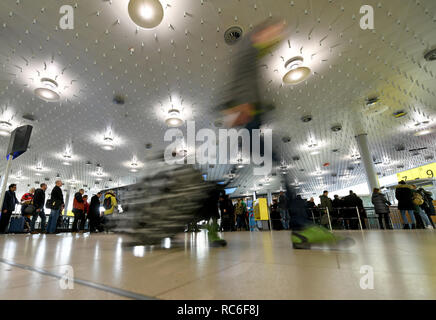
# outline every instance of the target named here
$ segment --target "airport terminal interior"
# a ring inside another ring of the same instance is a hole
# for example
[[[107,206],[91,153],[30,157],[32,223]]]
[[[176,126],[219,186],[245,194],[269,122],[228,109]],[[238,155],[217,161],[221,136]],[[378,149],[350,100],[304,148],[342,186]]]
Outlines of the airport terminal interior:
[[[46,0],[1,0],[0,5],[0,167],[1,183],[0,252],[0,300],[33,299],[116,300],[120,299],[209,300],[353,300],[436,299],[436,120],[436,0]]]

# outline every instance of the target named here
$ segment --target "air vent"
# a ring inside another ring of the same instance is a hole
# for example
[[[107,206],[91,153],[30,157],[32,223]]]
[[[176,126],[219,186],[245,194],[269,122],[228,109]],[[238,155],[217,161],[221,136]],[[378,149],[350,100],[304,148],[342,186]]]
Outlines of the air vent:
[[[379,100],[380,99],[376,96],[368,98],[366,100],[366,105],[369,106],[375,105]]]
[[[37,185],[39,185],[41,183],[38,181],[33,182]]]
[[[296,156],[292,157],[292,160],[295,161],[299,161],[300,159],[300,157],[299,156]]]
[[[338,132],[342,130],[342,126],[338,124],[339,125],[335,125],[331,127],[331,130],[334,132]]]
[[[415,152],[425,150],[427,150],[427,147],[423,147],[423,148],[410,149],[409,152]]]
[[[99,181],[95,181],[95,185],[99,185],[101,183]]]
[[[152,143],[148,143],[145,145],[146,149],[151,149],[152,147]]]
[[[405,150],[405,146],[401,144],[400,145],[396,145],[395,148],[396,151],[398,152],[403,151]]]
[[[123,95],[118,94],[113,97],[113,102],[118,105],[123,105],[125,103],[125,99]]]
[[[242,37],[243,31],[239,26],[232,26],[225,31],[224,36],[225,43],[229,45],[232,45],[236,43]]]
[[[424,56],[425,60],[431,62],[431,61],[435,61],[436,59],[436,48],[434,49],[433,49],[427,52]]]
[[[302,121],[305,123],[310,122],[312,120],[312,116],[310,115],[306,115],[302,117],[301,120]]]
[[[288,143],[292,140],[291,139],[289,136],[286,136],[282,137],[282,142],[287,143]]]
[[[337,175],[338,174],[334,173],[330,175],[333,177],[337,177]]]
[[[394,111],[393,116],[396,118],[400,118],[405,116],[406,114],[407,116],[407,112],[403,111],[405,110],[400,110],[395,112]]]
[[[47,177],[43,179],[46,181],[50,181],[50,178]]]
[[[333,149],[332,152],[334,153],[338,153],[339,151],[339,149]]]
[[[304,172],[306,170],[304,169],[299,169],[300,172]]]
[[[423,158],[426,160],[433,160],[434,158],[434,156],[432,155],[428,155]]]
[[[347,170],[351,171],[354,170],[354,167],[350,166],[346,168],[348,169]]]
[[[92,165],[91,161],[87,161],[85,165],[89,166]]]
[[[215,165],[211,164],[209,166],[210,170],[211,169],[215,168]]]
[[[398,164],[397,169],[403,169],[404,167],[404,165],[399,165]]]
[[[32,122],[36,120],[36,119],[33,115],[29,114],[25,114],[21,117],[24,119],[28,121],[31,121]]]

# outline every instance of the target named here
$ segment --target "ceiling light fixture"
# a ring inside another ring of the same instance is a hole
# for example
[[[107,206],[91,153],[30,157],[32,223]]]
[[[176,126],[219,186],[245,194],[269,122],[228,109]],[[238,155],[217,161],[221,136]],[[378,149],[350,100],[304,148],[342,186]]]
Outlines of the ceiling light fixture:
[[[58,83],[54,80],[47,78],[43,78],[41,79],[42,87],[36,88],[33,92],[41,99],[48,102],[59,101],[60,97],[59,93],[57,92],[58,88]]]
[[[165,122],[169,127],[178,127],[180,126],[185,122],[181,119],[180,115],[180,111],[174,108],[170,110],[169,111],[168,113],[169,115]]]
[[[414,134],[416,136],[421,136],[429,134],[433,132],[433,130],[431,129],[427,129],[419,131]]]
[[[12,124],[10,122],[6,121],[0,121],[0,136],[6,136],[10,135],[10,134],[12,130]]]
[[[163,18],[164,14],[163,8],[159,0],[130,0],[128,7],[128,12],[130,17],[135,24],[141,27],[146,29],[150,29],[154,28],[160,24]]]
[[[304,61],[303,57],[299,56],[289,59],[285,64],[285,68],[289,70],[284,76],[283,78],[283,82],[287,84],[290,84],[294,85],[300,83],[308,78],[311,72],[311,69],[302,65],[303,61]]]
[[[134,172],[132,173],[138,172],[138,168],[137,170],[138,165],[136,157],[133,157],[132,162],[130,165],[131,167],[130,172]]]
[[[103,140],[103,144],[102,142],[101,148],[104,150],[110,151],[115,149],[114,138],[111,129],[108,129],[105,134]]]

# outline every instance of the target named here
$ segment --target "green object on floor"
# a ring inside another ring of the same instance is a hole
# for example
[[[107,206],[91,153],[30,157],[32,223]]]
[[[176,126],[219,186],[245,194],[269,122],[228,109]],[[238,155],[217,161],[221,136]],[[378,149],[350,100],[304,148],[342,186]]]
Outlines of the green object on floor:
[[[341,241],[341,237],[336,236],[326,228],[318,226],[311,226],[301,231],[292,232],[291,239],[293,244],[301,244],[308,243],[306,244],[319,243],[327,243]]]
[[[218,234],[219,227],[217,223],[215,222],[212,223],[205,226],[208,231],[208,236],[209,242],[218,241],[216,240],[221,240],[221,239]]]

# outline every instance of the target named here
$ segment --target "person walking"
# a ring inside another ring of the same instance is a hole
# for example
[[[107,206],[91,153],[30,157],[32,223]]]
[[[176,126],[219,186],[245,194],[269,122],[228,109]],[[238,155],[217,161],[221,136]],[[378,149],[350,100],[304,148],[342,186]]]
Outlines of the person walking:
[[[72,227],[72,232],[83,231],[86,219],[85,217],[84,210],[84,203],[83,199],[84,189],[80,189],[79,191],[75,193],[73,203],[73,207],[72,211],[74,215],[74,219]],[[79,229],[78,227],[79,221],[80,221]]]
[[[100,230],[100,208],[101,204],[100,203],[100,199],[102,194],[103,193],[99,192],[91,198],[91,201],[89,207],[88,215],[89,225],[89,229],[91,233],[92,233],[96,232]]]
[[[235,206],[235,211],[237,226],[237,231],[241,231],[246,229],[245,221],[246,207],[244,203],[243,204],[242,199],[238,198],[237,203]]]
[[[416,229],[416,222],[414,212],[415,205],[413,204],[411,186],[407,184],[403,179],[395,188],[395,196],[398,201],[398,208],[402,216],[404,226],[403,229]],[[411,224],[408,220],[406,215],[406,211],[408,211],[411,220]]]
[[[15,192],[17,188],[17,184],[11,184],[8,189],[9,190],[5,192],[4,200],[2,206],[2,208],[0,220],[0,233],[7,233],[10,220],[12,213],[15,209],[16,205],[20,203],[16,197],[16,196]]]
[[[332,201],[328,196],[328,192],[326,189],[320,197],[320,205],[321,211],[324,211],[321,216],[321,225],[325,226],[325,227],[329,225],[329,221],[328,217],[332,215],[333,214],[333,210]],[[327,213],[328,210],[328,215]]]
[[[32,233],[38,233],[36,232],[35,231],[35,224],[38,217],[40,217],[41,221],[40,226],[41,233],[44,233],[45,231],[46,218],[44,210],[45,200],[45,190],[47,189],[47,185],[45,183],[41,183],[43,184],[40,184],[40,188],[36,189],[35,194],[34,192],[33,204],[35,207],[35,211],[34,211],[30,226],[31,232]]]
[[[386,229],[393,229],[391,224],[389,207],[391,204],[386,198],[384,194],[380,192],[380,189],[374,187],[372,196],[371,201],[374,206],[375,213],[378,215],[379,224],[381,229],[385,229],[383,225],[383,219],[385,224]]]
[[[58,219],[59,219],[60,214],[64,208],[64,202],[63,193],[61,187],[63,186],[63,182],[60,180],[56,180],[55,185],[55,186],[52,190],[50,198],[50,202],[51,210],[48,222],[47,229],[47,234],[52,234],[56,233]]]
[[[435,228],[435,225],[431,217],[436,215],[436,211],[433,202],[432,193],[428,191],[427,191],[421,187],[417,190],[421,195],[423,198],[424,202],[421,206],[421,207],[427,215],[432,226]]]
[[[290,217],[288,209],[288,200],[284,192],[282,191],[281,190],[279,196],[278,201],[278,205],[282,223],[284,231],[289,229],[289,225]]]

